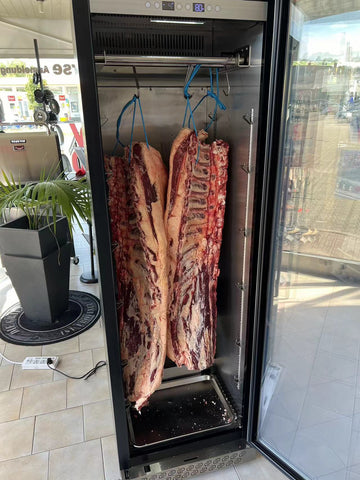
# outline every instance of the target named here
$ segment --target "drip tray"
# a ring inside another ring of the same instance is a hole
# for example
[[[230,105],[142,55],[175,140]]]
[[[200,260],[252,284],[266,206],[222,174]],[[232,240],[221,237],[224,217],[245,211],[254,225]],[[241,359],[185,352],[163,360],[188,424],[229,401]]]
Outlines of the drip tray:
[[[143,407],[140,414],[134,408],[128,409],[128,420],[131,440],[134,446],[139,448],[157,444],[197,434],[229,427],[235,421],[235,417],[227,401],[222,393],[213,376],[206,375],[188,377],[164,382],[151,397],[147,406]]]

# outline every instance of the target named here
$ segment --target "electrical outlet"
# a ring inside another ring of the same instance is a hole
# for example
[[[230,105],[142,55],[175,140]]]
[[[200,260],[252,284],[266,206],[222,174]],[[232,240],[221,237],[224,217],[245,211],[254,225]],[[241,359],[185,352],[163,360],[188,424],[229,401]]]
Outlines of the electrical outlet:
[[[27,357],[23,360],[22,365],[22,369],[49,369],[48,364],[47,364],[49,357],[52,361],[52,367],[56,368],[59,358],[57,357],[39,356],[41,357]]]

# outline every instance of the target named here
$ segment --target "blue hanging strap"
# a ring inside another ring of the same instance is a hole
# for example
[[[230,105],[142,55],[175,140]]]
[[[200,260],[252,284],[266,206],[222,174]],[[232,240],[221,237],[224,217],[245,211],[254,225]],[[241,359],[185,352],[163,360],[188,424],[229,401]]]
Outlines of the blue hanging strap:
[[[210,127],[216,118],[217,110],[219,108],[222,110],[226,110],[226,106],[220,101],[219,96],[219,77],[218,68],[216,68],[216,91],[217,89],[216,95],[213,90],[212,70],[211,68],[209,69],[210,75],[210,91],[207,91],[207,92],[200,100],[197,104],[192,111],[192,113],[194,113],[204,100],[209,97],[215,100],[215,106],[214,111],[211,117],[211,120],[204,130],[208,131]],[[190,118],[189,121],[190,123]]]
[[[134,127],[136,111],[136,96],[134,96],[135,98],[133,113],[132,125],[131,132],[129,148],[128,160],[129,164],[131,159],[132,145],[133,139]]]
[[[190,100],[191,99],[187,98],[187,102],[186,107],[184,120],[183,125],[184,128],[186,119],[187,111],[188,109],[189,111],[189,115],[188,126],[190,129],[190,119],[192,122],[193,126],[196,136],[198,135],[193,114],[193,111],[191,107]]]
[[[120,137],[119,131],[123,116],[126,110],[134,103],[133,113],[131,133],[129,149],[129,155],[128,160],[130,163],[131,157],[132,145],[135,121],[136,111],[136,106],[138,102],[141,116],[142,123],[145,136],[146,144],[148,149],[150,148],[149,145],[145,125],[141,104],[140,99],[137,95],[134,95],[132,99],[124,106],[118,118],[117,122],[116,143],[113,150],[112,155],[114,155],[119,144],[120,145],[125,148],[125,144],[121,142]]]
[[[120,145],[123,147],[125,147],[125,145],[120,141],[119,132],[120,127],[122,119],[123,116],[125,112],[132,104],[136,102],[136,97],[134,94],[134,96],[123,108],[117,120],[116,142],[112,153],[112,155],[114,155],[119,144]]]
[[[189,116],[188,125],[190,129],[190,121],[192,122],[196,137],[198,138],[198,134],[193,113],[193,108],[192,110],[190,100],[191,96],[188,90],[190,86],[191,83],[200,69],[201,68],[201,64],[197,64],[194,68],[192,73],[184,88],[184,96],[186,99],[186,106],[184,118],[183,123],[183,128],[185,127],[187,115],[187,114],[189,110]],[[197,153],[196,164],[198,163],[200,151],[200,143],[198,140],[198,148]]]
[[[140,98],[141,97],[137,97],[138,102],[141,116],[143,127],[145,138],[146,144],[148,149],[150,148],[149,145],[148,139],[146,131],[144,119],[141,105]]]
[[[201,68],[201,64],[197,64],[194,68],[192,73],[184,88],[184,94],[185,98],[190,98],[190,95],[188,91],[189,88],[191,83],[200,69]]]
[[[184,96],[186,99],[186,106],[184,118],[183,123],[183,128],[185,127],[188,110],[189,110],[189,125],[191,119],[193,126],[197,137],[197,131],[193,115],[193,111],[191,107],[190,101],[191,95],[190,95],[188,90],[193,80],[201,67],[201,64],[197,64],[194,68],[192,73],[184,88]]]

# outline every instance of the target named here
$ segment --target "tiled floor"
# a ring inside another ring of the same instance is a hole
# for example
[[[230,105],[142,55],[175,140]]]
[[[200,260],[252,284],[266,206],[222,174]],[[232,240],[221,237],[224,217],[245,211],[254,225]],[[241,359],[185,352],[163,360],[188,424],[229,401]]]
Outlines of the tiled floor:
[[[115,439],[114,422],[110,398],[107,366],[86,381],[67,379],[56,372],[31,370],[25,372],[20,366],[1,361],[0,366],[0,480],[120,480]],[[67,341],[45,346],[25,347],[5,343],[0,340],[0,351],[13,361],[22,361],[26,356],[43,355],[60,355],[60,368],[71,375],[81,375],[91,368],[100,360],[106,360],[103,325],[100,319],[89,331]],[[268,462],[260,457],[255,461],[214,473],[207,473],[195,478],[205,480],[282,480],[286,479]],[[98,295],[98,286],[81,284],[79,277],[82,272],[90,270],[88,245],[81,235],[76,235],[76,252],[80,259],[79,266],[71,265],[70,289],[86,291]],[[0,313],[18,301],[8,278],[0,266]]]
[[[290,290],[285,284],[280,293],[278,316],[271,338],[271,362],[282,369],[262,425],[262,438],[267,444],[315,480],[360,480],[360,386],[359,353],[360,323],[357,315],[360,299],[359,288],[338,281],[292,274]],[[67,379],[56,372],[46,371],[23,371],[20,366],[2,361],[0,365],[0,480],[119,480],[120,476],[118,465],[107,366],[86,381]],[[68,341],[40,347],[24,347],[0,342],[0,351],[16,362],[30,355],[57,355],[61,357],[61,368],[70,374],[79,375],[93,367],[98,360],[106,359],[102,319],[88,331]],[[192,480],[278,480],[286,478],[266,460],[260,457],[255,461],[217,472],[204,474]],[[91,292],[98,295],[98,285],[83,285],[79,280],[80,273],[90,270],[88,245],[80,235],[77,239],[76,251],[80,258],[80,263],[71,267],[71,288]],[[16,296],[6,275],[0,269],[0,311],[4,310],[17,301]]]
[[[86,381],[68,379],[56,372],[37,370],[23,371],[20,365],[10,365],[3,360],[0,366],[0,480],[83,480],[118,480],[120,476],[116,452],[114,423],[110,399],[107,366]],[[81,375],[90,369],[100,360],[106,360],[103,326],[101,319],[88,331],[67,341],[45,346],[25,347],[10,344],[0,341],[0,351],[13,361],[22,361],[26,356],[41,355],[60,355],[60,368],[71,375]],[[76,253],[80,258],[80,264],[71,266],[70,289],[81,290],[98,295],[98,285],[83,285],[79,280],[80,273],[90,270],[88,245],[81,235],[76,236]],[[0,311],[2,312],[17,301],[17,297],[4,271],[0,268]]]
[[[257,456],[253,461],[250,461],[225,470],[215,472],[207,473],[194,477],[188,480],[288,480],[285,476],[267,460],[261,456]]]
[[[286,284],[280,290],[277,317],[271,329],[268,362],[280,366],[281,372],[261,429],[262,437],[269,445],[314,480],[360,480],[360,316],[360,290],[357,284],[347,284],[337,280],[290,273]]]

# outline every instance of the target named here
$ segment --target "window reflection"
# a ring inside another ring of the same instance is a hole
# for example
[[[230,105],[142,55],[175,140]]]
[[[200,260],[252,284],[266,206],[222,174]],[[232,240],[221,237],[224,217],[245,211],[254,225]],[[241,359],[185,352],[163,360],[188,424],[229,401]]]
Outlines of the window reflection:
[[[286,251],[356,261],[360,261],[360,152],[359,148],[360,130],[360,60],[359,28],[360,12],[347,13],[306,21],[306,16],[297,10],[297,39],[293,40],[293,55],[291,69],[292,86],[290,96],[285,155],[286,169],[283,202],[284,216],[282,249]],[[299,9],[302,2],[297,2]]]
[[[276,240],[276,266],[272,273],[274,288],[272,302],[267,321],[266,357],[264,362],[259,427],[259,439],[305,478],[313,480],[348,480],[358,478],[360,461],[360,233],[360,41],[360,11],[351,11],[355,3],[307,0],[294,0],[291,15],[289,48],[287,116],[283,119],[285,135],[281,159],[280,212]]]

